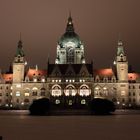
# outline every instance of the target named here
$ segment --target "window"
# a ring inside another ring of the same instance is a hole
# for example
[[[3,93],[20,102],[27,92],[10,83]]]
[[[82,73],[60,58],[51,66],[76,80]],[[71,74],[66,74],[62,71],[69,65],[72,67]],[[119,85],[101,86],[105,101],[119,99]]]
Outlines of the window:
[[[55,102],[55,104],[60,104],[60,100],[58,99],[56,99]]]
[[[121,91],[121,96],[125,96],[126,91],[125,93],[125,91]]]
[[[25,98],[27,99],[24,99],[24,103],[29,103],[29,99]]]
[[[85,105],[86,104],[86,100],[84,99],[82,99],[81,102],[82,105]]]
[[[127,86],[123,84],[119,86],[123,87]]]
[[[17,99],[16,102],[19,103],[19,99]]]
[[[129,96],[131,96],[131,92],[129,92]]]
[[[28,95],[29,97],[29,93],[25,93],[26,98]]]
[[[10,94],[6,93],[6,97],[7,96]]]
[[[133,96],[135,96],[135,92],[133,92]]]
[[[62,95],[61,91],[61,87],[58,85],[54,85],[52,88],[52,96],[61,96]]]
[[[45,82],[45,79],[43,77],[42,82]]]
[[[32,96],[37,96],[37,94],[38,88],[36,87],[35,86],[32,90]]]
[[[21,88],[21,84],[17,84],[16,86],[17,88]]]
[[[33,91],[32,94],[32,96],[37,96],[37,91]]]
[[[17,98],[18,97],[20,96],[20,92],[18,90],[16,93]]]
[[[91,92],[91,91],[88,86],[89,85],[85,85],[85,84],[81,86],[80,89],[80,96],[89,96]]]
[[[133,103],[135,103],[136,99],[135,101],[135,97],[133,100]]]
[[[69,100],[68,105],[72,106],[71,105],[73,104],[72,100]]]
[[[2,93],[0,93],[0,96],[2,96]]]
[[[44,96],[45,96],[45,93],[46,89],[45,88],[41,88],[41,94],[39,95]]]
[[[72,85],[68,85],[65,90],[65,95],[68,96],[75,96],[77,91],[76,90],[74,86]]]

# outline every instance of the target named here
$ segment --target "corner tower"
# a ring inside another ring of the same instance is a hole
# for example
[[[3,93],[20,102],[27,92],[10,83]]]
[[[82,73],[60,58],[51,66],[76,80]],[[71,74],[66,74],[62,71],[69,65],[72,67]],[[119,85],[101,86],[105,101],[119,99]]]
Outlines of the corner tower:
[[[125,54],[123,44],[121,40],[119,40],[118,43],[117,50],[116,65],[117,73],[117,77],[120,82],[127,82],[128,80],[128,63],[127,58]]]
[[[25,57],[24,53],[21,38],[18,43],[16,54],[14,58],[13,65],[13,83],[19,83],[23,81],[24,79],[25,64],[24,55]]]
[[[63,34],[58,42],[57,47],[57,56],[55,62],[57,64],[83,64],[85,63],[84,46],[79,37],[75,32],[73,23],[72,18],[70,13],[68,20],[65,33]]]

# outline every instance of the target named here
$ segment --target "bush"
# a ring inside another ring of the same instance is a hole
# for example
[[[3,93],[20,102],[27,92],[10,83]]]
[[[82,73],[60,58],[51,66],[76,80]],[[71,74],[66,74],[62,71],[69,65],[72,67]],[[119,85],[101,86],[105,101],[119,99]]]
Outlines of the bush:
[[[42,98],[34,101],[33,102],[30,106],[29,109],[31,115],[45,115],[49,114],[50,107],[50,103],[49,99],[45,98]]]
[[[106,99],[96,98],[94,99],[90,102],[90,108],[92,113],[102,115],[103,113],[103,115],[107,114],[111,114],[110,113],[115,111],[115,106],[113,102],[109,100]]]

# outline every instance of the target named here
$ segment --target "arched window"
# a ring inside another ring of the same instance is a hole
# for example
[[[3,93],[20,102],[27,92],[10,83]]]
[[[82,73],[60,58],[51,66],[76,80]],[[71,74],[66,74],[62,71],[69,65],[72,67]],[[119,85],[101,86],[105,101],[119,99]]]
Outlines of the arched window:
[[[30,96],[30,89],[28,88],[27,87],[24,91],[24,95],[27,97],[28,96]]]
[[[89,86],[84,84],[80,87],[80,94],[79,92],[80,96],[89,96],[91,93],[91,89],[89,89]]]
[[[95,99],[96,97],[100,97],[102,94],[100,86],[96,86],[94,89],[94,95]]]
[[[24,103],[29,103],[30,102],[29,99],[25,98],[27,99],[24,99]]]
[[[37,87],[33,87],[32,92],[32,96],[37,96],[38,90],[38,88]]]
[[[69,85],[65,88],[65,92],[64,90],[66,96],[75,96],[77,92],[77,91],[73,85]]]
[[[61,96],[62,95],[61,88],[59,85],[54,85],[52,88],[52,94],[50,95],[55,96]]]
[[[107,87],[103,87],[103,96],[108,96],[108,88]]]
[[[41,93],[40,94],[41,96],[45,96],[46,90],[45,88],[41,88]]]

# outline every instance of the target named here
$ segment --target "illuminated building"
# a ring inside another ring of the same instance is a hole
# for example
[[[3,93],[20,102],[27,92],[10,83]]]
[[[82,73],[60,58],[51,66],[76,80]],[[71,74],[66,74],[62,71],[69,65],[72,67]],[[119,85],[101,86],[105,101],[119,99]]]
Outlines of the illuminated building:
[[[32,102],[34,100],[45,97],[50,99],[53,105],[64,107],[77,107],[81,108],[87,106],[90,100],[94,98],[106,98],[113,101],[120,107],[125,106],[140,106],[140,75],[136,73],[130,73],[128,70],[128,63],[126,55],[124,49],[123,44],[121,40],[118,41],[116,58],[111,68],[101,69],[97,70],[93,67],[93,63],[87,63],[85,57],[84,50],[85,48],[83,43],[80,38],[75,32],[71,16],[69,16],[65,32],[59,40],[57,44],[56,57],[55,63],[51,64],[48,62],[46,70],[41,70],[37,67],[34,69],[31,68],[27,69],[28,65],[26,65],[25,56],[23,49],[22,41],[20,40],[18,43],[17,51],[14,59],[11,73],[0,74],[1,81],[0,86],[0,106],[6,106],[20,108],[28,107]]]

